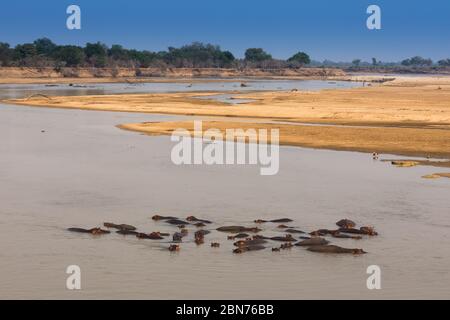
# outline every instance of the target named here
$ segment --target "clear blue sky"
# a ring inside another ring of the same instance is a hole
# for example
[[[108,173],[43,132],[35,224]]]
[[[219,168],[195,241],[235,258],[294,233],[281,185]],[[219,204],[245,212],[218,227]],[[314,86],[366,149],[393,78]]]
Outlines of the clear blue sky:
[[[68,0],[13,0],[0,3],[0,40],[14,45],[45,36],[60,44],[74,44],[83,45],[87,42],[101,41],[107,44],[121,44],[128,48],[145,49],[156,51],[163,50],[170,46],[177,46],[195,41],[211,42],[231,51],[240,58],[247,47],[262,47],[278,58],[286,58],[298,51],[306,51],[316,60],[329,59],[339,61],[361,58],[368,61],[373,57],[383,61],[397,61],[415,54],[436,59],[450,58],[450,0],[315,0],[311,1],[293,0],[164,0]],[[70,31],[66,29],[66,7],[71,4],[78,4],[82,10],[82,31]],[[382,31],[371,31],[366,28],[366,8],[371,4],[378,4],[382,9]]]

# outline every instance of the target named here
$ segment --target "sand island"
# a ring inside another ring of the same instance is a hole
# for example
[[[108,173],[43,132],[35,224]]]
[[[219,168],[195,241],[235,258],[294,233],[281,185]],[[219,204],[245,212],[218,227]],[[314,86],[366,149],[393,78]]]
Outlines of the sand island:
[[[305,147],[368,152],[373,152],[446,159],[450,158],[450,77],[442,76],[430,76],[418,77],[398,76],[384,83],[379,83],[380,76],[346,76],[347,80],[365,81],[368,85],[358,88],[314,91],[282,91],[241,93],[237,90],[230,93],[237,98],[252,99],[250,103],[232,105],[216,101],[198,99],[199,96],[219,94],[216,92],[202,92],[143,94],[124,94],[70,97],[71,96],[40,96],[4,101],[10,103],[40,107],[70,108],[103,111],[152,113],[195,116],[204,120],[204,130],[215,128],[222,130],[229,128],[280,128],[280,144]],[[192,129],[192,121],[177,122],[139,123],[118,124],[119,128],[155,135],[167,135],[177,128]],[[448,166],[448,162],[441,162],[438,166]]]

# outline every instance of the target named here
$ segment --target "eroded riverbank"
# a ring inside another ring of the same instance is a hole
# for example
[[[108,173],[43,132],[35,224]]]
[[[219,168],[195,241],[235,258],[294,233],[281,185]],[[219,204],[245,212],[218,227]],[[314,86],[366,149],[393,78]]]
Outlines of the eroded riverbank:
[[[135,83],[158,82],[173,82],[188,81],[193,82],[204,81],[214,81],[218,78],[226,79],[247,78],[259,79],[266,78],[323,79],[327,77],[344,77],[345,73],[341,69],[331,68],[265,69],[267,70],[247,68],[243,70],[222,68],[137,68],[61,68],[59,71],[54,68],[10,67],[0,67],[0,83],[15,84],[77,83],[113,83],[128,82]]]

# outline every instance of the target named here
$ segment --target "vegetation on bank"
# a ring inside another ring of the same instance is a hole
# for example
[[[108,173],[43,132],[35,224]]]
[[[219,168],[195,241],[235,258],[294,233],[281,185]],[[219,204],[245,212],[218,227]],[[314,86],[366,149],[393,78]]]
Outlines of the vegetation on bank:
[[[287,60],[278,60],[273,58],[261,48],[251,48],[246,51],[244,59],[238,59],[229,51],[223,51],[219,46],[197,42],[177,48],[169,47],[167,51],[153,52],[145,50],[141,51],[132,49],[127,49],[120,45],[108,46],[99,42],[95,43],[88,43],[83,47],[71,45],[57,45],[47,38],[41,38],[31,43],[21,44],[11,48],[9,44],[0,42],[0,66],[25,67],[52,67],[56,68],[71,67],[95,67],[99,68],[110,67],[141,68],[155,67],[160,68],[288,68],[295,68],[303,66],[311,62],[307,53],[299,52]]]
[[[0,42],[0,67],[24,67],[53,68],[57,70],[67,67],[122,68],[147,68],[151,67],[163,69],[170,68],[227,68],[242,69],[249,68],[276,69],[297,68],[306,66],[319,67],[335,67],[348,71],[409,72],[438,72],[450,70],[450,59],[445,59],[435,62],[431,60],[417,56],[398,62],[382,62],[373,57],[369,63],[357,58],[351,62],[336,62],[325,60],[321,62],[312,60],[306,52],[298,52],[285,60],[274,58],[262,48],[250,48],[246,50],[244,59],[238,59],[229,51],[222,50],[219,46],[197,42],[177,48],[171,46],[165,51],[155,52],[144,50],[127,49],[120,45],[108,46],[99,42],[95,43],[88,43],[83,47],[72,45],[58,45],[47,38],[42,38],[30,43],[20,44],[11,48],[9,44]]]
[[[370,62],[364,61],[360,59],[355,59],[351,62],[335,62],[326,60],[321,63],[320,62],[312,61],[310,65],[315,66],[320,65],[328,67],[338,67],[351,72],[384,72],[407,73],[429,73],[450,72],[450,59],[443,59],[435,62],[429,58],[427,59],[419,56],[415,56],[398,62],[386,62],[380,61],[373,57]]]

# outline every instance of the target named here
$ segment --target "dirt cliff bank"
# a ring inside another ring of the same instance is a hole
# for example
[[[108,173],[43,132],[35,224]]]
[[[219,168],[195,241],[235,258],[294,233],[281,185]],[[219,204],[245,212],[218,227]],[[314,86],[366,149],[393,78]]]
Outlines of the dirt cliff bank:
[[[184,78],[244,78],[248,77],[267,78],[289,77],[292,78],[314,78],[337,77],[345,76],[345,72],[340,69],[328,68],[274,69],[243,69],[199,68],[170,68],[164,69],[152,68],[62,68],[57,70],[53,68],[40,68],[16,67],[6,68],[0,68],[0,83],[49,83],[56,82],[60,83],[95,82],[115,82],[134,81],[139,82],[154,81],[159,78],[173,78],[177,79]]]

